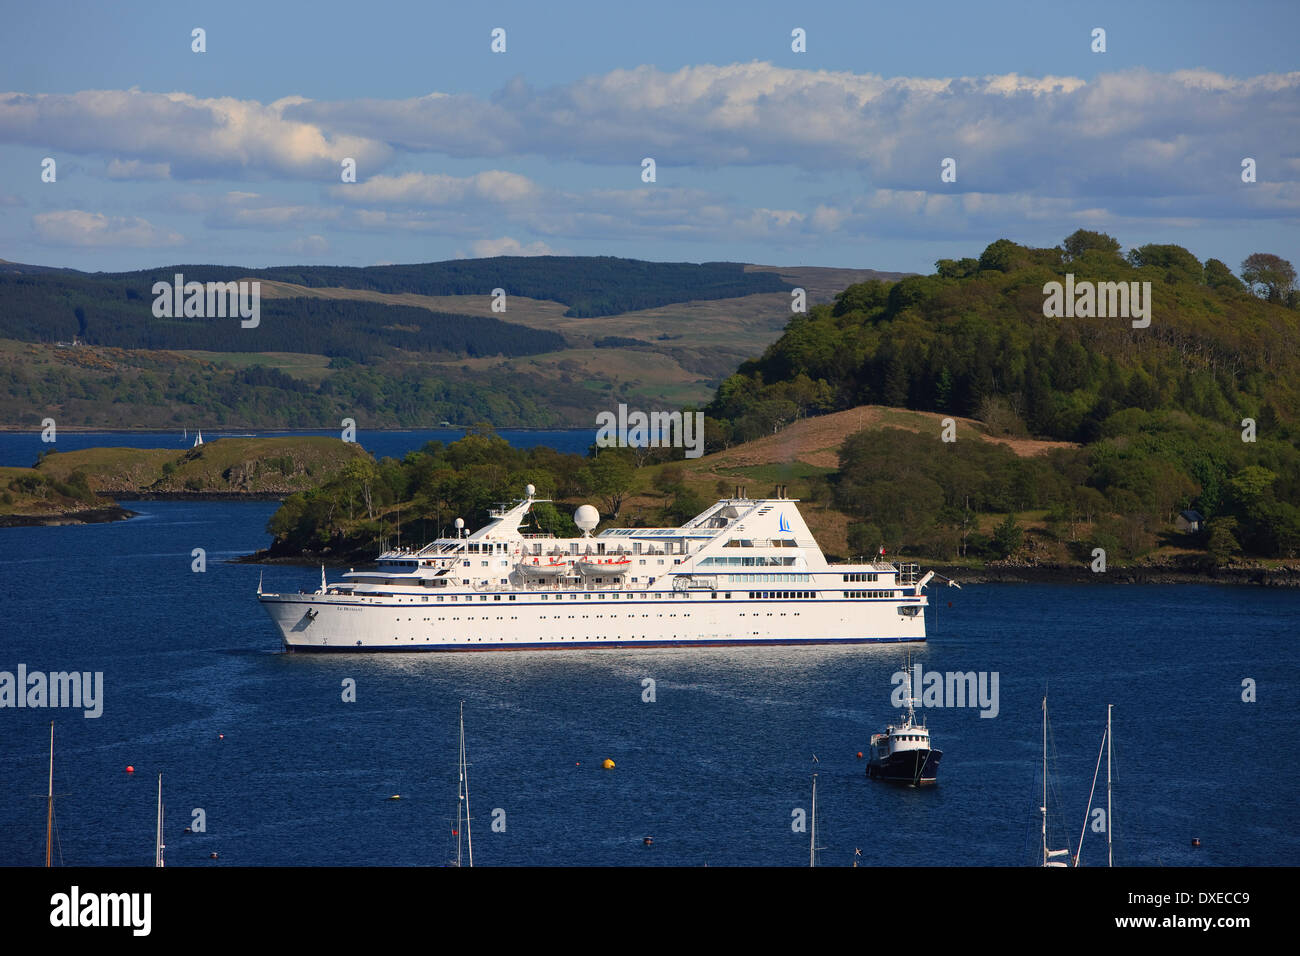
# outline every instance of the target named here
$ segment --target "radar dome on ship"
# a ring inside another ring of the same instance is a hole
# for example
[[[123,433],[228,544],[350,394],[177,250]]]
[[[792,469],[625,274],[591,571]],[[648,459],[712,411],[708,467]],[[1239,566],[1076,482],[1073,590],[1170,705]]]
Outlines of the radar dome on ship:
[[[596,508],[590,505],[585,504],[578,507],[574,514],[574,522],[577,527],[584,532],[589,532],[595,528],[599,523],[600,519],[599,513]]]
[[[534,498],[536,490],[534,485],[528,484],[525,489],[527,498]]]

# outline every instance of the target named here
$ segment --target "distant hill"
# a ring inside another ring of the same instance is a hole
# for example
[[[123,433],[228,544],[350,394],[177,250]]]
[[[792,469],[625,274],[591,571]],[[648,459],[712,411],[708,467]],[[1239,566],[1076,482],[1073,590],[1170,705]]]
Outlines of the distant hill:
[[[491,296],[495,288],[503,288],[507,294],[566,303],[568,315],[582,317],[603,316],[690,300],[709,300],[788,290],[791,286],[771,271],[750,271],[741,263],[666,263],[608,257],[539,256],[457,260],[435,263],[362,267],[302,266],[253,269],[247,267],[182,264],[122,273],[89,273],[10,264],[0,265],[0,273],[39,275],[106,285],[115,290],[132,290],[146,301],[153,301],[149,290],[155,281],[171,282],[177,272],[192,282],[226,281],[241,278],[279,282],[309,288],[344,288],[391,294],[406,293],[427,296]]]
[[[342,417],[354,417],[371,427],[416,427],[442,421],[488,421],[500,427],[591,425],[596,409],[623,402],[650,409],[700,404],[742,362],[779,335],[790,315],[792,289],[804,287],[809,303],[828,302],[845,282],[893,275],[866,270],[761,267],[732,263],[656,263],[606,257],[505,257],[407,266],[248,268],[181,264],[127,273],[92,273],[0,262],[0,396],[5,398],[5,426],[31,426],[53,413],[61,424],[97,427],[168,427],[193,421],[196,405],[208,421],[231,427],[335,427]],[[171,282],[178,271],[189,281],[261,281],[261,323],[246,330],[234,319],[154,318],[153,282]],[[506,312],[493,312],[492,289],[506,290]]]

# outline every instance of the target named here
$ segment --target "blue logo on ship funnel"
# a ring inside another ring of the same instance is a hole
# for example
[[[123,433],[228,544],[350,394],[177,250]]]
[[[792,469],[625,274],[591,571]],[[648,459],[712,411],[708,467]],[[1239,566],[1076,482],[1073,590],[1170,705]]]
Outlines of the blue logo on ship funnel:
[[[782,513],[779,518],[779,530],[783,532],[788,532],[791,530],[786,519]]]

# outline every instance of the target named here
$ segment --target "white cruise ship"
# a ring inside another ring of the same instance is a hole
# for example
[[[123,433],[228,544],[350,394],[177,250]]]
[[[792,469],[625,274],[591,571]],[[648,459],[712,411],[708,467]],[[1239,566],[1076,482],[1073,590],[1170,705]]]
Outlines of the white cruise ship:
[[[780,488],[770,499],[727,498],[678,528],[612,528],[592,536],[600,517],[593,507],[583,504],[574,516],[582,537],[562,538],[521,531],[536,499],[531,484],[523,500],[491,511],[489,524],[469,534],[457,518],[457,533],[422,548],[383,552],[374,570],[352,571],[332,585],[323,577],[316,593],[257,593],[290,651],[477,651],[552,648],[839,644],[924,641],[924,589],[934,572],[918,578],[917,566],[876,560],[864,564],[829,565],[796,506]]]

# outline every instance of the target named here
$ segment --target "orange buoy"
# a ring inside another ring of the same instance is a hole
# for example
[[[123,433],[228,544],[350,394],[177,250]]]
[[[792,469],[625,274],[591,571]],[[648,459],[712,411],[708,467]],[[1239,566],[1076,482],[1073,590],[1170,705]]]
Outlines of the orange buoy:
[[[132,765],[128,765],[125,769],[128,774],[134,773],[134,768]]]
[[[606,758],[602,763],[602,767],[605,769],[615,769],[615,763],[612,759]]]
[[[863,752],[860,751],[856,753],[857,759],[862,759],[864,755],[863,756]]]

